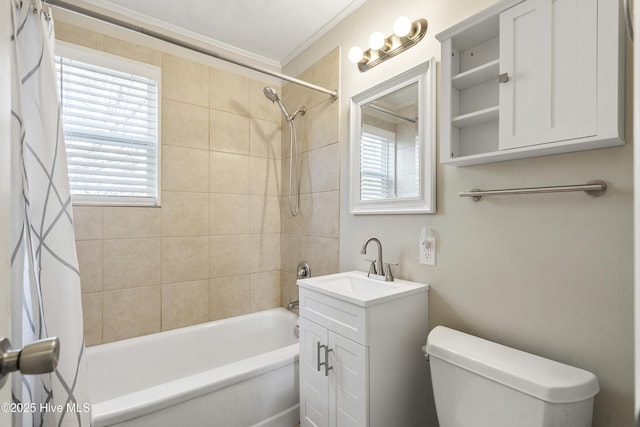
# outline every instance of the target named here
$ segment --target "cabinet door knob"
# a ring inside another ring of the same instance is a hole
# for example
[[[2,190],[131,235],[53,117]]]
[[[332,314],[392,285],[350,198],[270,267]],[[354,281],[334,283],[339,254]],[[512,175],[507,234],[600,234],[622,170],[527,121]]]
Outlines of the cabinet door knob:
[[[499,83],[505,83],[509,81],[509,77],[508,73],[504,73],[500,74],[498,79]]]

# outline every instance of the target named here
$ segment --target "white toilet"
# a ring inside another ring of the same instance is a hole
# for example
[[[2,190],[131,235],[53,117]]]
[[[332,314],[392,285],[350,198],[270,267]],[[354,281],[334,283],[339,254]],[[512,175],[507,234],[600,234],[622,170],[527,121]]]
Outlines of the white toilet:
[[[440,427],[591,427],[594,397],[599,391],[598,379],[592,373],[495,343],[438,325],[428,336],[426,350],[429,356],[436,409]]]

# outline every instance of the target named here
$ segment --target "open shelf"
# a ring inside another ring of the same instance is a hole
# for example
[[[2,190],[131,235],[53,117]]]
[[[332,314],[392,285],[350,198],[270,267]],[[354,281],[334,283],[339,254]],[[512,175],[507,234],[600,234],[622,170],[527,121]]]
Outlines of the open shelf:
[[[459,128],[463,128],[495,120],[497,120],[499,116],[499,106],[495,106],[455,117],[452,120],[452,126]]]
[[[452,86],[456,89],[462,90],[479,84],[490,80],[494,78],[497,80],[499,73],[500,60],[498,59],[492,61],[474,68],[465,72],[453,76],[452,81]]]

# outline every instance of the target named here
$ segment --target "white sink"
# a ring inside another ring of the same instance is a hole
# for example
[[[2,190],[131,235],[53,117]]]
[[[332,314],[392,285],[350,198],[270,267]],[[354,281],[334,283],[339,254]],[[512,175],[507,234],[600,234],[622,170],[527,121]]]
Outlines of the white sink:
[[[298,286],[318,292],[323,294],[332,296],[357,305],[364,306],[374,305],[386,301],[414,293],[423,292],[428,289],[428,285],[397,279],[391,282],[382,281],[368,278],[367,273],[358,271],[352,271],[350,272],[340,273],[297,280]]]

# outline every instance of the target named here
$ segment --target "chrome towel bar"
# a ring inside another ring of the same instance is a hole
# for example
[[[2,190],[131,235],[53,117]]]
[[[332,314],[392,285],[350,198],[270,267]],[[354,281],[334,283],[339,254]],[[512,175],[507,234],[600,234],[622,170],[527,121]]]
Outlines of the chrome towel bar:
[[[603,195],[607,189],[607,184],[601,180],[593,180],[585,184],[559,186],[539,187],[523,188],[509,189],[487,190],[473,189],[467,192],[460,192],[458,197],[472,197],[474,202],[481,200],[482,196],[508,195],[531,194],[565,192],[572,192],[583,191],[590,196],[597,197]]]

